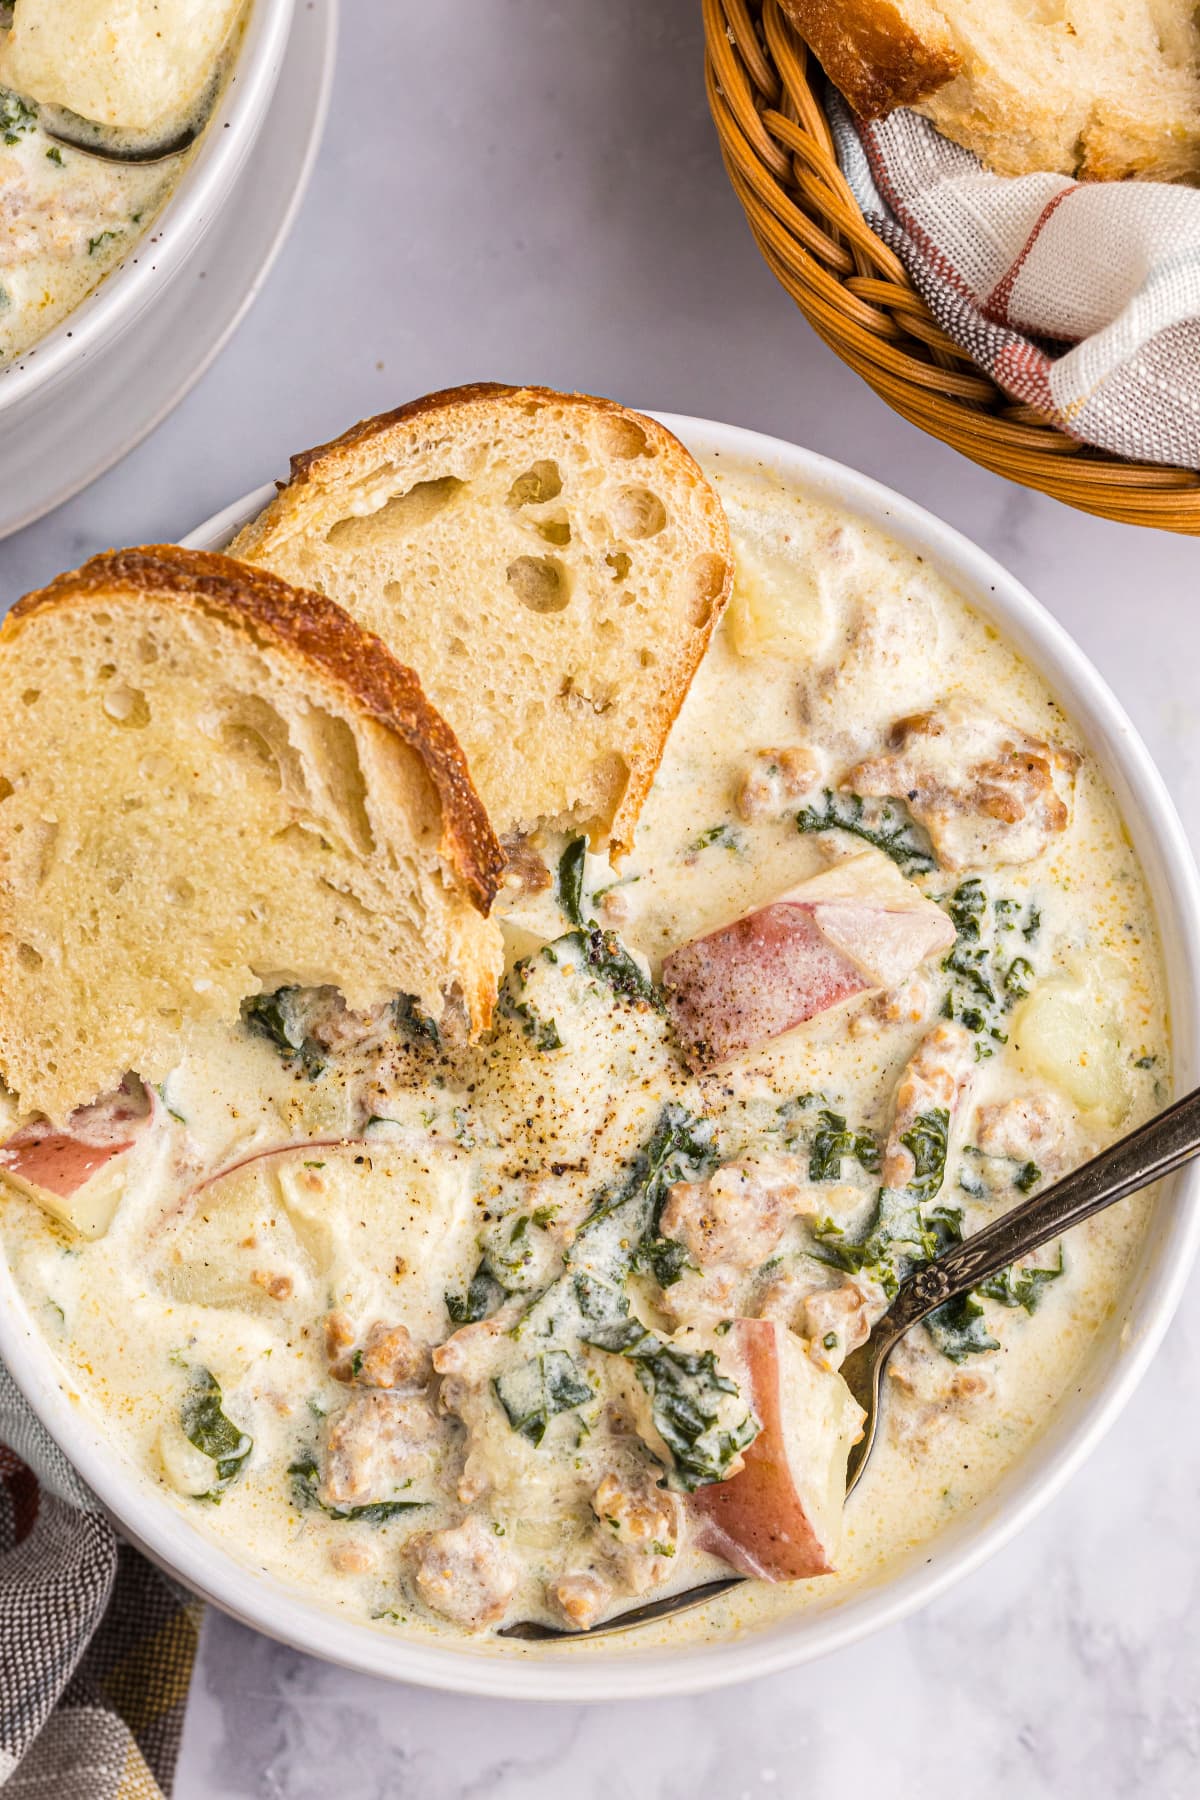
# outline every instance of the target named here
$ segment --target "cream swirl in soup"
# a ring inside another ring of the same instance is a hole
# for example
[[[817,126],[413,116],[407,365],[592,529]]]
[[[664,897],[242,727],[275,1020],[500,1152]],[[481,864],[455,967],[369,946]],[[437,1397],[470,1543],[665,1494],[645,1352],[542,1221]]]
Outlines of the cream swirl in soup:
[[[738,550],[735,593],[673,730],[630,857],[618,868],[550,831],[516,849],[502,903],[510,959],[492,1031],[474,1046],[442,1034],[408,1002],[354,1016],[334,992],[266,984],[233,1032],[195,1029],[158,1091],[131,1082],[60,1131],[13,1118],[0,1220],[6,1251],[44,1336],[128,1459],[221,1546],[378,1629],[485,1635],[525,1619],[574,1629],[735,1569],[753,1579],[735,1595],[654,1631],[679,1642],[845,1594],[978,1500],[1048,1423],[1121,1289],[1144,1219],[1136,1202],[1103,1216],[915,1330],[889,1365],[883,1435],[854,1498],[843,1508],[845,1462],[861,1418],[839,1371],[908,1271],[1104,1147],[1169,1097],[1170,1069],[1160,956],[1143,879],[1097,762],[1036,672],[921,559],[856,519],[752,469],[713,468]]]

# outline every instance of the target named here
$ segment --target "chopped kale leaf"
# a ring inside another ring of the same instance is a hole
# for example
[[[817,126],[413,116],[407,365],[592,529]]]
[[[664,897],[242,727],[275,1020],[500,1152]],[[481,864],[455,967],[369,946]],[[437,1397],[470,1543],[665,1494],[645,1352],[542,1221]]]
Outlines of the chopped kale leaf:
[[[284,986],[272,992],[245,998],[241,1004],[241,1019],[247,1029],[271,1042],[285,1059],[296,1059],[309,1079],[315,1079],[323,1072],[325,1065],[324,1053],[312,1037],[306,1035],[298,1019],[296,1000],[301,991],[297,986]]]
[[[478,1265],[465,1294],[460,1295],[445,1293],[444,1300],[449,1318],[457,1326],[480,1321],[495,1311],[508,1296],[508,1290],[498,1281],[485,1260]]]
[[[948,1150],[949,1110],[937,1108],[918,1116],[910,1130],[901,1136],[900,1142],[912,1155],[915,1172],[906,1187],[922,1205],[933,1200],[943,1185]]]
[[[37,109],[9,89],[0,88],[0,138],[7,145],[14,145],[23,134],[34,129],[37,121]]]
[[[559,1413],[576,1409],[594,1398],[594,1392],[573,1357],[563,1350],[550,1350],[540,1354],[523,1366],[499,1377],[494,1383],[494,1389],[513,1429],[535,1446],[541,1444],[551,1419]]]
[[[584,883],[587,842],[586,837],[580,836],[571,840],[561,856],[558,867],[558,897],[563,913],[575,927],[586,928],[589,922],[584,913],[585,897]]]
[[[962,1224],[963,1214],[961,1209],[939,1205],[928,1210],[924,1215],[924,1224],[935,1240],[935,1257],[963,1240]]]
[[[694,854],[711,847],[720,846],[737,854],[742,850],[744,841],[741,833],[731,823],[725,822],[706,828],[688,847],[689,853]]]
[[[654,1425],[671,1452],[678,1481],[688,1491],[726,1479],[736,1457],[757,1437],[760,1425],[748,1409],[731,1427],[722,1428],[720,1421],[721,1395],[741,1396],[737,1384],[721,1373],[713,1351],[687,1352],[663,1342],[634,1319],[591,1340],[597,1347],[632,1361],[639,1380],[649,1394]]]
[[[1045,1287],[1064,1273],[1063,1253],[1060,1245],[1057,1266],[1052,1268],[1035,1268],[1010,1266],[981,1285],[979,1292],[1006,1307],[1013,1308],[1022,1307],[1029,1315],[1037,1310]]]
[[[669,1192],[675,1182],[704,1180],[714,1167],[713,1130],[710,1121],[695,1118],[676,1102],[666,1105],[650,1141],[638,1155],[627,1178],[598,1202],[582,1228],[571,1260],[586,1254],[588,1235],[619,1214],[622,1243],[634,1246],[622,1278],[632,1267],[651,1274],[664,1287],[679,1279],[688,1263],[683,1246],[661,1236],[661,1220]]]
[[[809,1176],[812,1182],[840,1181],[842,1160],[852,1155],[869,1173],[878,1172],[881,1153],[874,1137],[868,1132],[853,1132],[848,1129],[845,1117],[824,1108],[818,1115],[818,1126],[810,1145]]]
[[[976,1056],[980,1061],[994,1054],[995,1045],[1007,1043],[1006,1014],[1033,989],[1037,973],[1028,956],[1007,957],[1002,935],[1020,927],[1027,940],[1036,935],[1041,917],[1031,905],[1023,914],[1019,901],[1003,897],[990,901],[982,880],[970,876],[943,903],[956,929],[956,942],[941,966],[952,977],[941,1008],[944,1017],[958,1021],[977,1035]]]
[[[925,1326],[938,1349],[954,1363],[962,1362],[967,1356],[999,1348],[998,1340],[990,1336],[987,1330],[983,1307],[973,1294],[962,1295],[939,1308],[925,1320]]]
[[[579,944],[588,968],[623,998],[647,1002],[659,1011],[663,1011],[663,1000],[658,990],[614,932],[594,925],[578,935]]]
[[[848,1239],[842,1228],[827,1220],[814,1225],[813,1232],[821,1259],[850,1273],[864,1273],[890,1297],[895,1295],[902,1280],[918,1265],[931,1259],[937,1252],[937,1239],[922,1217],[920,1203],[909,1190],[881,1188],[878,1195],[875,1210],[861,1239]]]
[[[563,1048],[563,1042],[554,1019],[543,1016],[531,1000],[526,997],[529,973],[532,965],[533,957],[526,957],[515,963],[502,984],[498,1002],[498,1010],[502,1015],[516,1020],[538,1051],[545,1052]]]
[[[397,1030],[409,1038],[427,1041],[437,1047],[440,1043],[440,1031],[437,1022],[422,1011],[413,996],[403,995],[397,997],[392,1008]]]
[[[899,799],[869,801],[856,794],[825,789],[820,805],[810,805],[796,814],[797,828],[803,834],[840,830],[850,833],[884,852],[909,876],[933,872],[937,865],[927,835],[912,819]]]
[[[214,1462],[216,1475],[213,1485],[201,1498],[215,1502],[238,1477],[253,1448],[253,1439],[233,1423],[224,1412],[222,1391],[214,1376],[208,1370],[199,1369],[194,1372],[191,1386],[181,1405],[180,1422],[184,1434],[194,1447]]]

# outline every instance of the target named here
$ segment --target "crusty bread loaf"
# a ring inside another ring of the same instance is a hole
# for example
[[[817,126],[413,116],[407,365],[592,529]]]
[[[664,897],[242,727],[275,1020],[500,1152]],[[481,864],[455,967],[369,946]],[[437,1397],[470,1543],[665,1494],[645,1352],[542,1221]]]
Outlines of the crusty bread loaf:
[[[293,459],[291,479],[263,514],[237,537],[230,552],[335,598],[411,664],[458,736],[491,820],[502,837],[545,821],[587,830],[594,844],[626,850],[673,721],[730,590],[732,564],[727,525],[718,500],[691,456],[666,429],[607,400],[487,384],[439,393],[359,425],[329,445]]]
[[[818,56],[827,75],[862,117],[873,118],[926,98],[953,78],[961,67],[961,57],[936,0],[780,0],[784,11]]]
[[[1062,0],[1033,7],[1010,0],[781,0],[786,12],[815,51],[829,75],[863,117],[876,117],[899,105],[915,105],[947,136],[971,149],[1001,174],[1018,175],[1043,170],[1100,179],[1142,178],[1194,181],[1200,178],[1200,32],[1190,0]]]
[[[485,918],[503,862],[453,735],[425,698],[416,678],[334,604],[222,557],[154,546],[101,556],[16,604],[0,632],[0,1075],[23,1107],[60,1119],[134,1070],[154,1082],[177,1061],[181,1034],[196,1019],[236,1019],[242,998],[285,981],[337,985],[355,1009],[407,992],[437,1015],[444,991],[456,987],[477,1026],[487,1020],[501,960],[499,928]]]

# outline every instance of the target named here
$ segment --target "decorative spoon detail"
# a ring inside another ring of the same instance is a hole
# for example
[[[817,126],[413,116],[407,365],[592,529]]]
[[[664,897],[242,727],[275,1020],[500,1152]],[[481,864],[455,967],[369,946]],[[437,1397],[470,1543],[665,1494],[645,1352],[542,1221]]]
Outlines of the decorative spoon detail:
[[[840,1371],[866,1415],[861,1439],[851,1450],[847,1471],[847,1496],[860,1480],[876,1440],[881,1406],[881,1377],[888,1358],[902,1337],[930,1314],[1097,1213],[1160,1180],[1200,1154],[1200,1093],[1197,1089],[1099,1155],[915,1271],[900,1286],[887,1312],[878,1320],[867,1342],[849,1356]],[[516,1624],[500,1632],[501,1637],[537,1641],[603,1636],[692,1609],[739,1585],[746,1578],[734,1575],[631,1609],[584,1631],[560,1630],[530,1621]]]

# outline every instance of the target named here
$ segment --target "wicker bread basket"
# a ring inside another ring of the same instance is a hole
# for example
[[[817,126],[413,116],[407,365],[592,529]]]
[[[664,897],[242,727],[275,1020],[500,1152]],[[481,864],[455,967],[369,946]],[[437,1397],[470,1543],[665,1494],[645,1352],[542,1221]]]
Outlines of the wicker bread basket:
[[[727,171],[766,262],[825,342],[903,417],[995,472],[1081,509],[1123,522],[1200,535],[1200,473],[1125,461],[1079,444],[1031,408],[1012,402],[939,328],[893,252],[869,229],[839,168],[817,86],[819,71],[775,0],[704,0],[707,92]]]

